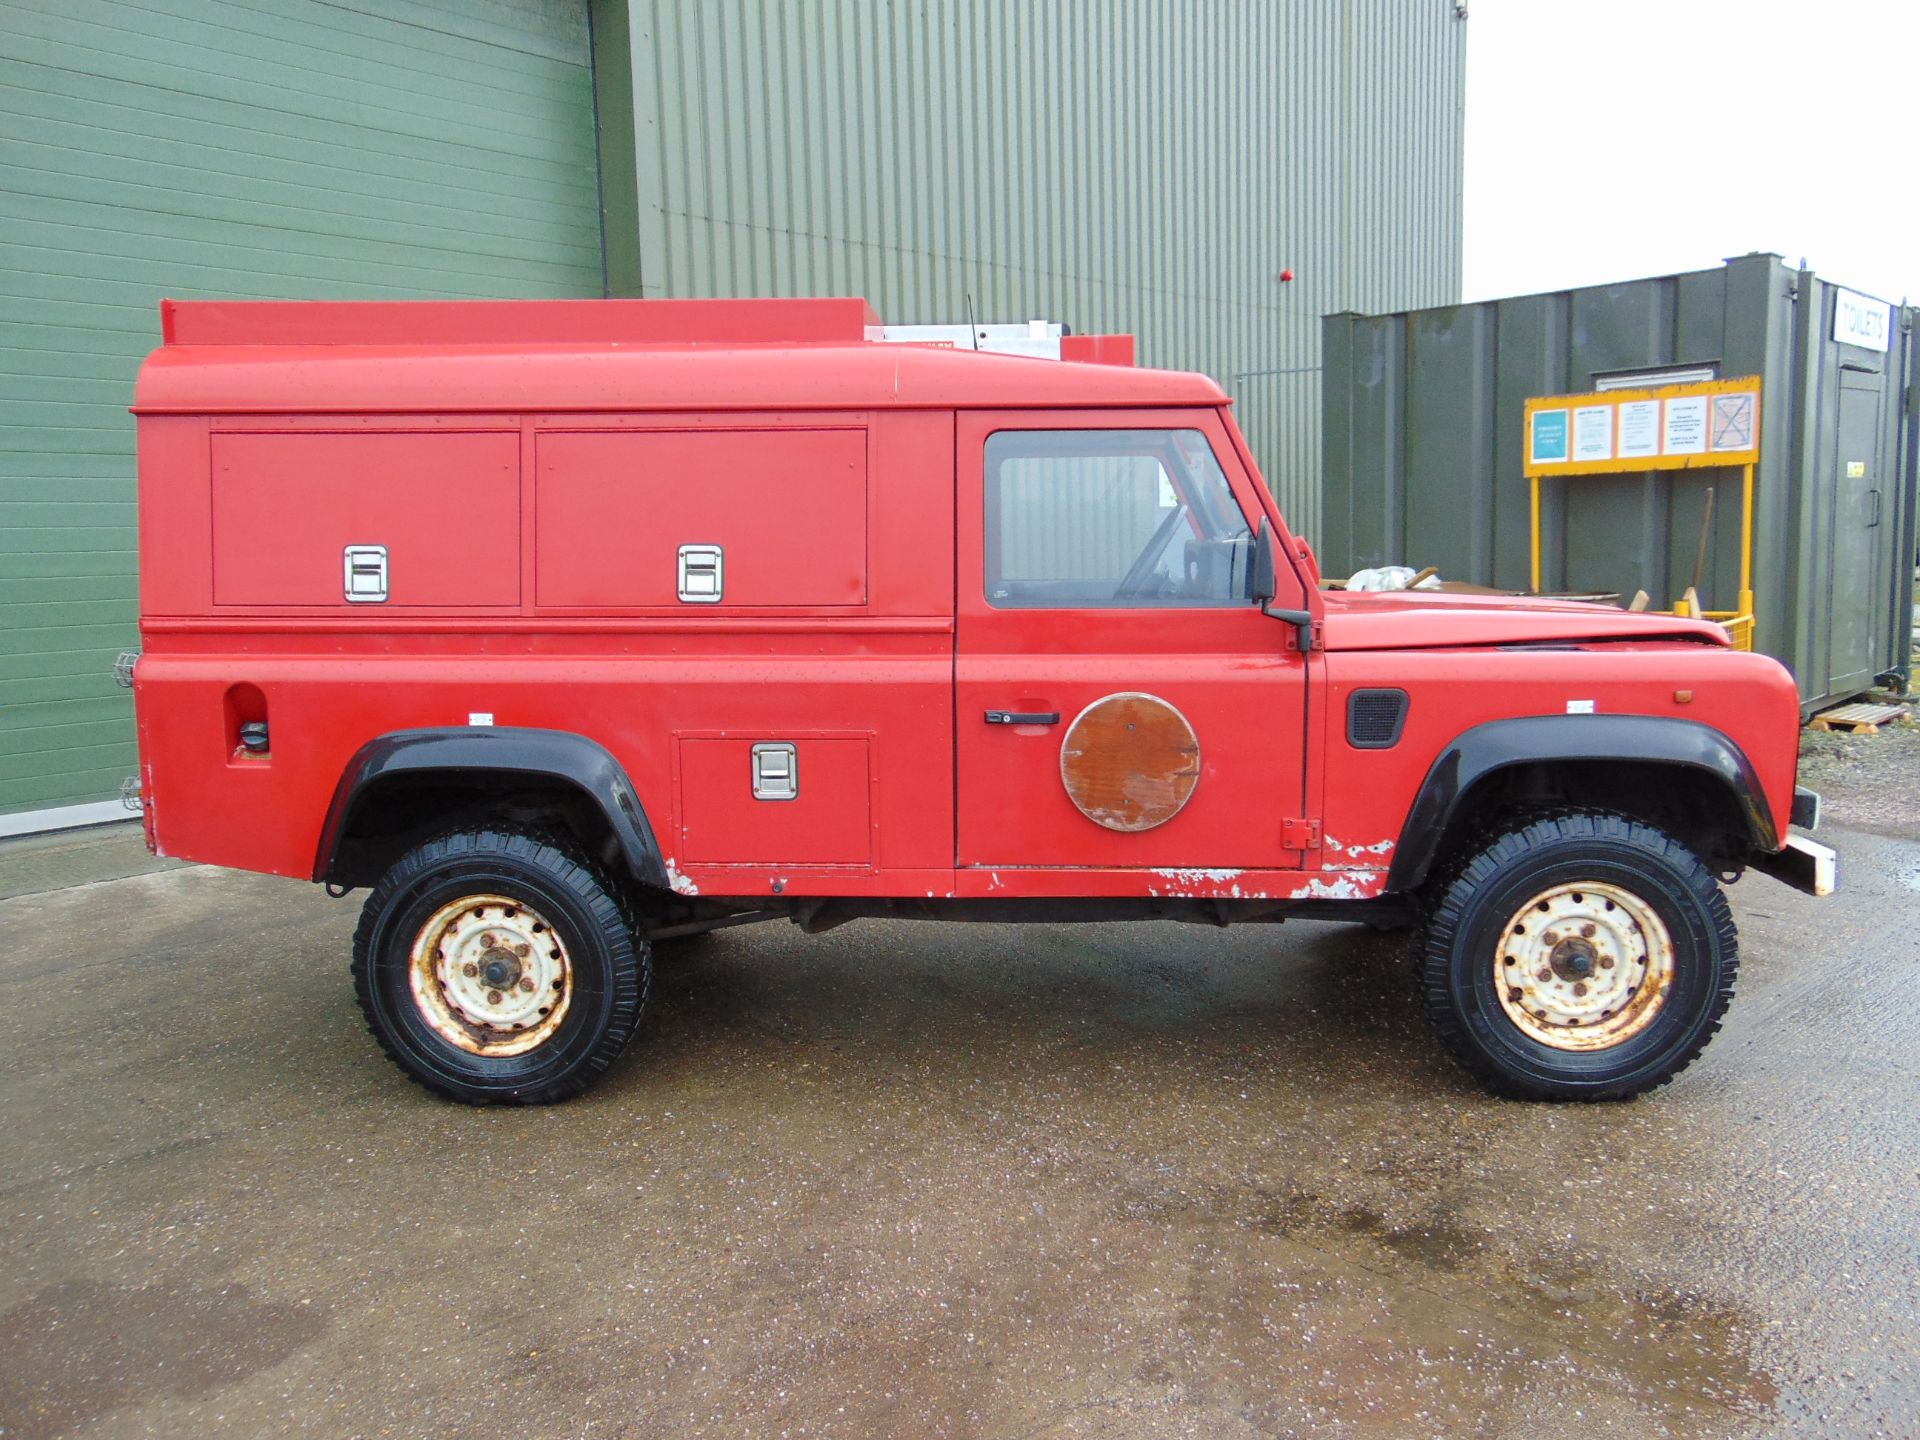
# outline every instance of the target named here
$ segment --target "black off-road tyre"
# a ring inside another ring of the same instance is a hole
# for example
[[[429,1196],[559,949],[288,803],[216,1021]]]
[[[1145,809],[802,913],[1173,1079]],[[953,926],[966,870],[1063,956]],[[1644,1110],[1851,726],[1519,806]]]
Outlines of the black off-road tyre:
[[[632,925],[623,890],[556,838],[503,828],[455,832],[424,843],[394,863],[366,901],[354,941],[352,975],[369,1027],[387,1055],[416,1082],[439,1095],[469,1104],[545,1104],[569,1099],[587,1089],[624,1051],[639,1024],[652,982],[649,948]],[[548,996],[565,996],[565,1003],[536,1008]],[[490,1053],[528,1043],[523,1053]],[[448,954],[478,964],[446,964]],[[427,953],[429,934],[445,941]]]
[[[1592,1101],[1629,1098],[1664,1084],[1694,1059],[1717,1031],[1732,996],[1738,963],[1736,928],[1716,878],[1689,849],[1652,826],[1612,814],[1576,812],[1537,818],[1495,838],[1436,882],[1418,955],[1416,988],[1442,1043],[1494,1092],[1519,1099]],[[1610,1003],[1619,1008],[1600,1013],[1580,1008]],[[1515,962],[1532,962],[1515,978]]]

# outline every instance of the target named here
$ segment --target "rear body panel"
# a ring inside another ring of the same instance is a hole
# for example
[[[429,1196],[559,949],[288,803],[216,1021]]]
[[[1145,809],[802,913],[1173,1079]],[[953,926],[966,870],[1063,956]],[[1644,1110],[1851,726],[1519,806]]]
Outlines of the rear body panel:
[[[169,855],[311,877],[324,814],[348,760],[365,741],[393,731],[474,723],[579,732],[608,747],[629,775],[670,861],[700,855],[674,871],[690,887],[764,895],[777,872],[795,893],[872,894],[949,888],[952,868],[952,766],[923,760],[952,746],[951,414],[903,411],[790,415],[761,411],[657,421],[620,413],[581,417],[502,416],[511,497],[500,525],[492,475],[462,472],[466,490],[422,509],[397,505],[406,483],[372,460],[371,504],[353,509],[354,470],[339,479],[349,496],[303,524],[307,500],[268,471],[221,526],[203,457],[238,437],[300,456],[310,435],[335,439],[338,422],[307,416],[142,419],[154,443],[141,475],[150,555],[143,566],[144,654],[136,673],[145,787],[155,839]],[[673,486],[672,522],[733,552],[723,600],[692,612],[676,598],[676,550],[660,538],[661,460],[705,462],[705,482]],[[797,803],[763,810],[755,830],[732,824],[746,761],[732,752],[762,740],[796,745],[802,786]],[[338,558],[343,541],[390,546],[393,600],[369,607],[344,599]],[[431,417],[407,417],[352,432],[357,459],[396,453],[410,463],[421,434],[460,444],[471,421],[433,435]],[[266,758],[240,748],[231,694],[242,685],[261,694],[273,741]],[[213,585],[221,543],[251,566],[241,602]],[[794,489],[754,495],[767,474],[800,479]],[[835,524],[812,540],[798,524],[823,510]],[[581,491],[583,471],[597,478],[603,524]]]

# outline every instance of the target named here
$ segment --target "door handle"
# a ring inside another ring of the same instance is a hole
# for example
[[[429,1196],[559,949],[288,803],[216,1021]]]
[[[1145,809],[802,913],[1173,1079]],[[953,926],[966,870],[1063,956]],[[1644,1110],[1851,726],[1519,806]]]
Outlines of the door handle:
[[[1060,722],[1060,712],[1022,712],[999,710],[987,710],[984,716],[985,722],[990,725],[1052,725]]]

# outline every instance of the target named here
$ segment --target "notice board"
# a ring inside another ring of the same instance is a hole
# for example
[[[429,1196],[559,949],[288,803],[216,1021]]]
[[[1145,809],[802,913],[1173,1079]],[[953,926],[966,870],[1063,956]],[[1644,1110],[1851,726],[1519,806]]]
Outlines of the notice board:
[[[1758,462],[1761,388],[1759,376],[1706,382],[1534,398],[1526,400],[1522,473],[1531,478],[1720,466],[1742,467]]]

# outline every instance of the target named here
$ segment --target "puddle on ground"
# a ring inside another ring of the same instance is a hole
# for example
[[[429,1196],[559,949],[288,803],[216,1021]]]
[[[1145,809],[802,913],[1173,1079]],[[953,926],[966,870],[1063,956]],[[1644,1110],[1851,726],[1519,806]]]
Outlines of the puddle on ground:
[[[321,1335],[326,1323],[313,1307],[262,1300],[243,1286],[192,1288],[161,1284],[135,1288],[72,1282],[44,1289],[0,1316],[0,1433],[12,1440],[38,1440],[68,1434],[122,1407],[162,1398],[190,1399],[206,1395],[287,1359]]]
[[[1357,1434],[1394,1433],[1394,1425],[1431,1422],[1441,1405],[1451,1422],[1473,1428],[1491,1419],[1548,1433],[1563,1420],[1650,1426],[1675,1437],[1721,1435],[1772,1414],[1778,1394],[1774,1379],[1758,1364],[1758,1322],[1739,1307],[1714,1295],[1641,1283],[1623,1268],[1590,1255],[1516,1253],[1442,1207],[1394,1220],[1366,1204],[1338,1203],[1308,1191],[1212,1187],[1200,1192],[1128,1196],[1117,1208],[1126,1219],[1188,1228],[1225,1226],[1254,1238],[1246,1254],[1198,1274],[1182,1328],[1197,1335],[1204,1362],[1189,1370],[1178,1356],[1162,1357],[1156,1377],[1200,1384],[1202,1374],[1271,1371],[1277,1353],[1288,1366],[1286,1390],[1308,1394],[1323,1385],[1328,1413],[1362,1423]],[[1306,1337],[1294,1368],[1276,1337]]]

